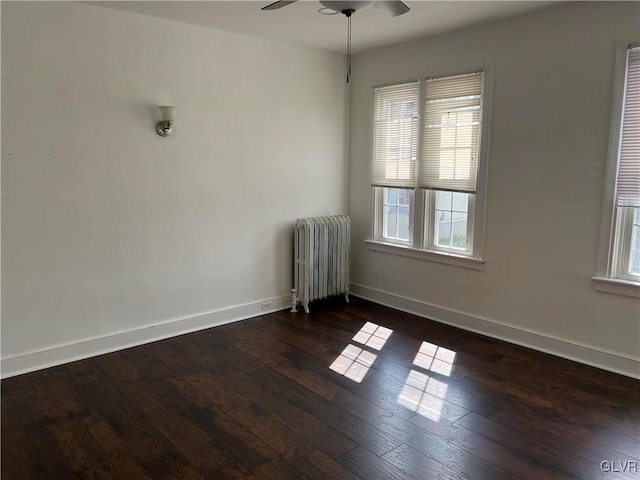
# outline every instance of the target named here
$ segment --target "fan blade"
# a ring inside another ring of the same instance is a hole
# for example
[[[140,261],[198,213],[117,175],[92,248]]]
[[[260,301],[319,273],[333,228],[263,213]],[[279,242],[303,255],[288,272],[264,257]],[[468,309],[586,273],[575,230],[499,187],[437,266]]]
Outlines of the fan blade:
[[[279,9],[293,3],[298,0],[280,0],[261,8],[261,10],[274,10]]]
[[[401,15],[406,13],[411,10],[406,4],[399,0],[380,0],[374,2],[374,6],[385,13],[393,17]]]

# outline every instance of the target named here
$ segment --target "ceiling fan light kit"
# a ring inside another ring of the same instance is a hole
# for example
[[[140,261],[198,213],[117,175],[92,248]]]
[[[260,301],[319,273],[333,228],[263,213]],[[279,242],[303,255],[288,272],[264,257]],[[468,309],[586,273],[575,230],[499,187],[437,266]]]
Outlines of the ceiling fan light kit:
[[[320,3],[325,7],[329,9],[333,10],[337,12],[344,13],[344,11],[349,11],[355,12],[362,9],[372,5],[376,2],[372,1],[348,0],[343,1],[339,0],[331,1],[333,0],[320,0]]]
[[[339,12],[343,14],[347,17],[348,28],[347,35],[347,70],[346,81],[350,84],[351,70],[351,16],[356,12],[372,5],[378,9],[391,16],[398,16],[408,12],[410,8],[400,0],[380,0],[376,1],[362,0],[319,0],[319,2],[324,8],[319,9],[318,12],[327,15],[331,15]],[[276,10],[296,2],[298,0],[280,0],[261,8],[266,11]]]
[[[321,7],[323,8],[318,9],[318,13],[325,15],[335,15],[339,13],[339,12],[333,10],[326,7]]]

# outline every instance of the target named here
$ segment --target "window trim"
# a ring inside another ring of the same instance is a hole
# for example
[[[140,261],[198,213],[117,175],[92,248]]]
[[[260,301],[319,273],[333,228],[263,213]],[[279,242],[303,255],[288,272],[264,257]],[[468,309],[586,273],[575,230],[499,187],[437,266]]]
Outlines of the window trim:
[[[481,258],[477,258],[439,251],[419,249],[409,246],[407,246],[375,240],[365,240],[366,248],[371,251],[397,255],[428,261],[456,266],[479,271],[483,271],[485,260]]]
[[[616,50],[614,72],[609,140],[603,196],[603,201],[596,267],[596,273],[592,278],[595,290],[631,296],[640,297],[640,282],[620,277],[620,263],[623,255],[614,253],[621,248],[620,236],[621,222],[617,221],[615,211],[615,195],[622,130],[622,119],[624,103],[627,60],[627,54],[630,47],[638,46],[638,41],[617,43]]]
[[[474,223],[472,257],[475,258],[482,258],[485,250],[485,233],[487,181],[489,164],[488,164],[490,144],[489,140],[489,136],[491,113],[491,100],[493,88],[493,66],[489,65],[484,68],[483,102],[482,107],[483,116],[480,131],[480,150],[478,160],[478,170],[475,196],[474,215]]]
[[[482,94],[482,119],[479,135],[479,144],[478,167],[474,200],[473,230],[471,236],[472,248],[465,252],[445,251],[429,248],[427,234],[427,198],[431,193],[414,186],[410,209],[410,227],[412,235],[410,242],[387,241],[382,235],[381,187],[371,187],[370,237],[366,240],[368,249],[437,262],[481,270],[484,263],[486,211],[486,195],[488,174],[489,138],[491,115],[491,103],[493,87],[493,64],[449,73],[421,76],[418,81],[422,82],[426,78],[436,78],[452,76],[482,71],[484,74]],[[419,95],[420,109],[417,128],[422,129],[422,113],[423,89],[420,85]],[[373,97],[374,88],[409,83],[416,80],[406,80],[397,82],[376,85],[370,90]],[[417,158],[421,158],[422,144],[422,136],[419,132],[417,140]],[[374,101],[370,101],[371,109],[370,117],[373,119]],[[416,229],[415,218],[422,218],[421,224]],[[369,150],[371,158],[373,145],[370,141]],[[369,176],[371,176],[371,162],[369,162]],[[369,126],[373,130],[373,120]]]

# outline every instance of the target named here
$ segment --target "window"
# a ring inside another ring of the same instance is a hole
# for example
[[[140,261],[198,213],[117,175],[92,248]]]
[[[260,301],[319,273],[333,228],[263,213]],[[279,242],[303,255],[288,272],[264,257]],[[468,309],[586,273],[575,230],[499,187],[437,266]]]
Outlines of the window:
[[[605,193],[597,275],[593,278],[602,282],[596,287],[603,290],[640,296],[640,235],[640,45],[621,45],[618,54],[610,136],[610,144]],[[605,283],[627,283],[626,287],[613,287]]]
[[[488,110],[489,70],[444,77],[428,77],[418,81],[375,88],[374,93],[374,110],[372,176],[374,203],[372,249],[380,249],[380,243],[399,245],[411,250],[480,260],[482,255],[484,188],[487,161],[484,154],[488,135],[486,130]]]

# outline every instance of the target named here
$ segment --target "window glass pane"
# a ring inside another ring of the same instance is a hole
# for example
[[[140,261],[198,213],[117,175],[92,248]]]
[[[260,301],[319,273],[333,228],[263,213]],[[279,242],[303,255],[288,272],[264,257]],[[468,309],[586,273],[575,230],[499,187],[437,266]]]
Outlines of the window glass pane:
[[[390,205],[397,205],[398,193],[398,189],[394,189],[388,188],[386,190],[385,188],[386,194],[386,203]]]
[[[409,190],[400,189],[398,193],[398,205],[408,206],[409,204]]]
[[[409,241],[409,207],[398,207],[398,239]]]
[[[468,246],[468,239],[467,235],[468,227],[468,216],[469,194],[456,192],[436,191],[435,195],[436,202],[434,233],[434,244],[439,247],[442,247],[461,250],[467,250]]]
[[[451,211],[443,211],[437,210],[436,213],[436,234],[435,236],[437,246],[451,247]]]
[[[440,191],[436,191],[436,209],[441,210],[451,210],[452,192]]]
[[[465,193],[453,193],[453,210],[459,212],[467,212],[468,206],[468,200],[469,194]]]
[[[385,237],[394,239],[397,238],[397,207],[390,206],[385,208],[384,221],[384,235]]]
[[[467,213],[453,212],[452,215],[452,239],[451,246],[454,248],[465,249],[467,245]]]
[[[381,234],[384,239],[389,240],[398,240],[404,242],[408,242],[411,240],[409,227],[410,223],[411,197],[412,190],[408,189],[388,188],[384,188],[383,191],[382,230]]]

